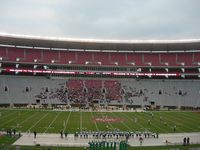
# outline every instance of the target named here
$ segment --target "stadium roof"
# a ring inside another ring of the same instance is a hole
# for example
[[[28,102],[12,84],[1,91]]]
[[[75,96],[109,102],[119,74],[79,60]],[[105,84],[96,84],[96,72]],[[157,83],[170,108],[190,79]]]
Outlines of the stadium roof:
[[[22,35],[10,34],[0,33],[0,45],[12,45],[17,46],[41,48],[60,49],[79,49],[88,50],[115,51],[142,51],[147,52],[152,51],[181,51],[200,50],[200,39],[195,39],[173,40],[106,40],[84,39],[62,38],[48,37],[32,36],[26,35]]]

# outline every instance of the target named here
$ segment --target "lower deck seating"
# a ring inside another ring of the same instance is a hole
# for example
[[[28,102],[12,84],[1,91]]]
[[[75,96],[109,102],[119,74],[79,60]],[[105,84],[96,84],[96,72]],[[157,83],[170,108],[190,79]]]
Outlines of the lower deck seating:
[[[200,85],[200,80],[177,80],[167,79],[163,80],[155,79],[141,79],[143,80],[127,79],[112,80],[106,79],[93,79],[95,78],[87,79],[49,79],[42,77],[20,76],[16,76],[0,75],[0,105],[7,104],[79,104],[83,105],[92,104],[95,100],[100,101],[101,104],[114,104],[121,105],[125,104],[130,105],[144,106],[153,104],[157,106],[196,107],[200,107],[199,97]]]

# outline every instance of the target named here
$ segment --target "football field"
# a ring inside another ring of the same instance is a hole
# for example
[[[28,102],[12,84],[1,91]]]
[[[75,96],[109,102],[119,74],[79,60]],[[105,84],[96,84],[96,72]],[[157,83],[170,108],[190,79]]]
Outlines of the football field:
[[[5,130],[16,129],[16,131],[25,132],[31,132],[35,131],[41,133],[59,133],[62,129],[64,132],[73,133],[79,131],[113,131],[117,130],[124,131],[149,131],[161,133],[186,132],[200,132],[200,112],[170,111],[143,112],[88,112],[80,111],[76,112],[64,111],[37,110],[15,109],[0,109],[0,130],[7,131]]]

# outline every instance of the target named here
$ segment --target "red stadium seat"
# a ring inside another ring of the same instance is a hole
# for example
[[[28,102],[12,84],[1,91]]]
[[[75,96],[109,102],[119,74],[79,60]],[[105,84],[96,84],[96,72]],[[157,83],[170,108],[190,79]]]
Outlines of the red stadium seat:
[[[127,54],[127,63],[130,64],[133,62],[135,63],[135,65],[139,66],[143,66],[144,65],[142,61],[142,54],[136,53],[132,54]]]
[[[68,51],[59,51],[60,53],[60,58],[59,63],[62,64],[69,64],[70,61],[71,63],[71,64],[76,62],[76,52]]]
[[[125,54],[123,53],[110,53],[110,63],[114,65],[123,66],[127,66],[126,59],[125,58]],[[116,61],[117,63],[118,64],[115,63]]]
[[[177,66],[178,64],[177,65],[177,60],[176,53],[162,53],[161,55],[160,53],[161,64],[169,63],[167,64],[170,66]]]
[[[20,58],[20,60],[24,60],[25,58],[25,56],[24,49],[18,48],[8,48],[9,50],[7,52],[7,57],[9,61],[16,61],[16,58]]]
[[[93,59],[92,58],[92,52],[77,52],[77,60],[76,64],[81,64],[86,65],[92,63]]]
[[[53,60],[56,62],[60,61],[59,60],[59,52],[58,51],[48,50],[42,50],[42,53],[43,59],[42,59],[44,63],[51,63],[52,59]]]
[[[150,62],[151,66],[161,66],[160,61],[160,57],[159,59],[160,55],[156,53],[154,54],[149,53],[145,53],[143,54],[144,60],[144,65],[147,65],[148,66]]]
[[[28,62],[34,62],[34,59],[37,59],[39,63],[41,60],[42,62],[42,50],[38,49],[25,49],[25,61]]]
[[[0,57],[4,58],[5,60],[7,58],[6,49],[7,48],[1,47],[0,48]]]
[[[193,54],[191,53],[177,53],[177,62],[178,64],[183,63],[184,63],[185,66],[192,66],[192,58]]]
[[[102,65],[110,65],[109,53],[101,52],[102,53],[98,52],[97,52],[95,53],[94,54],[94,60],[97,62],[101,62]]]

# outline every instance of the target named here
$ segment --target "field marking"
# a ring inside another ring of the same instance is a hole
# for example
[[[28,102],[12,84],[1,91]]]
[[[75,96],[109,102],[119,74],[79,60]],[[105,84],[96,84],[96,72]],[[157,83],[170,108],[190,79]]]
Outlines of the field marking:
[[[7,121],[3,123],[1,123],[0,127],[2,127],[6,124],[14,120],[19,119],[17,118],[12,118]]]
[[[162,120],[165,120],[171,123],[167,125],[170,125],[168,127],[172,130],[170,131],[174,130],[172,129],[174,126],[174,125],[178,126],[176,125],[181,126],[187,128],[191,130],[193,130],[193,128],[191,128],[181,122],[182,123],[176,123],[178,122],[174,123],[176,122],[172,121],[177,119],[180,120],[179,117],[175,116],[175,117],[168,113],[166,113],[164,114],[165,118]],[[184,132],[186,130],[179,130]],[[182,121],[185,123],[188,123],[184,121]],[[168,131],[167,133],[169,133]]]
[[[169,116],[167,117],[172,119],[166,119],[167,120],[171,120],[169,121],[174,123],[173,124],[178,125],[180,125],[180,123],[177,124],[176,122],[175,124],[173,120],[175,120],[173,119],[174,117],[172,115],[170,115],[166,114]],[[183,127],[190,129],[191,130],[193,130],[193,128],[191,128],[186,125],[185,125],[185,121],[182,122],[182,118],[181,120],[181,126],[185,126]],[[175,116],[175,119],[180,120],[177,116],[176,118]],[[180,130],[183,131],[185,130]],[[171,116],[172,116],[172,117],[171,118]]]
[[[109,122],[105,122],[108,124],[109,124],[110,128],[111,127],[114,131],[115,129],[111,123]],[[104,117],[102,111],[101,113],[102,117]],[[107,113],[109,112],[105,112],[105,113],[107,117]]]
[[[97,131],[99,131],[96,121],[94,121]],[[93,119],[94,117],[93,112],[91,110],[90,114],[91,112]]]
[[[9,120],[0,125],[0,127],[1,127],[10,122],[14,120],[19,119],[18,117],[19,115],[16,117],[12,118]],[[22,115],[24,115],[28,113],[27,111],[25,114]]]
[[[162,128],[153,124],[152,122],[151,125],[151,126],[155,126],[153,127],[160,129],[160,131],[166,131],[164,132],[168,133],[168,130],[164,128]],[[146,121],[148,120],[146,120],[141,116],[139,116],[142,120]],[[146,115],[145,113],[144,116]],[[149,120],[151,120],[150,118]],[[137,114],[136,113],[136,115],[137,115]],[[148,113],[148,115],[149,115],[149,114]],[[154,120],[154,122],[155,122],[155,121]]]
[[[168,117],[166,117],[167,112],[166,114],[166,111],[164,115],[159,113],[159,114],[156,115],[162,116],[162,121],[157,120],[159,119],[154,119],[159,121],[156,121],[162,123],[162,128],[164,126],[168,127],[172,132],[172,128],[173,128],[175,123],[173,122],[175,121],[171,121]],[[167,120],[167,126],[163,124],[165,123],[163,122],[166,122]],[[165,133],[173,133],[171,132],[166,129],[168,131]],[[183,129],[182,131],[184,132]],[[156,118],[158,118],[157,116]],[[163,117],[164,117],[164,118],[163,119]]]
[[[12,115],[16,113],[15,111],[13,112],[9,113],[11,114],[5,115],[1,114],[0,120]],[[6,112],[10,112],[8,111],[10,110],[6,111]],[[5,112],[5,111],[4,110],[4,112]],[[3,117],[2,118],[2,116],[3,116]]]
[[[82,111],[80,109],[80,131],[82,131]]]
[[[132,129],[124,123],[123,119],[122,121],[119,122],[124,125],[127,129],[129,129],[130,132]],[[116,117],[117,117],[112,111],[111,114],[112,114]]]
[[[133,121],[131,117],[122,112],[120,113],[123,115],[131,121]],[[140,124],[138,122],[136,123],[139,127],[140,125],[140,128],[144,129],[144,127]]]
[[[142,129],[150,129],[147,127],[145,127],[138,123],[137,123],[141,128]],[[156,128],[160,129],[162,132],[163,130],[163,129],[158,126],[150,124]],[[146,120],[144,118],[137,114],[135,115],[143,120]],[[128,115],[121,113],[126,116],[131,120],[132,120]],[[164,130],[164,131],[168,131],[166,130]]]
[[[71,110],[70,113],[69,112],[65,125],[64,130],[65,132],[68,122],[68,121],[71,115]]]
[[[184,116],[183,114],[181,115],[182,117],[183,118],[187,120],[188,119],[192,121],[190,122],[193,122],[195,124],[199,124],[200,122],[198,121],[196,121],[200,118],[196,119],[196,117],[195,115],[195,119],[191,119],[190,116],[191,118],[190,113],[188,117],[188,113],[184,113]],[[184,112],[179,112],[182,113]],[[194,112],[193,111],[193,113],[194,113]]]
[[[58,113],[54,118],[46,129],[43,133],[46,133],[47,131],[55,121],[57,118],[61,113],[62,112],[58,112]]]
[[[35,113],[28,117],[26,119],[19,123],[19,125],[25,124],[23,123],[30,119],[37,114],[39,113],[37,112],[35,112]],[[14,129],[16,127],[11,128]]]
[[[46,117],[49,113],[46,114],[35,123],[34,125],[30,127],[27,131],[29,131],[37,125],[40,121]]]

